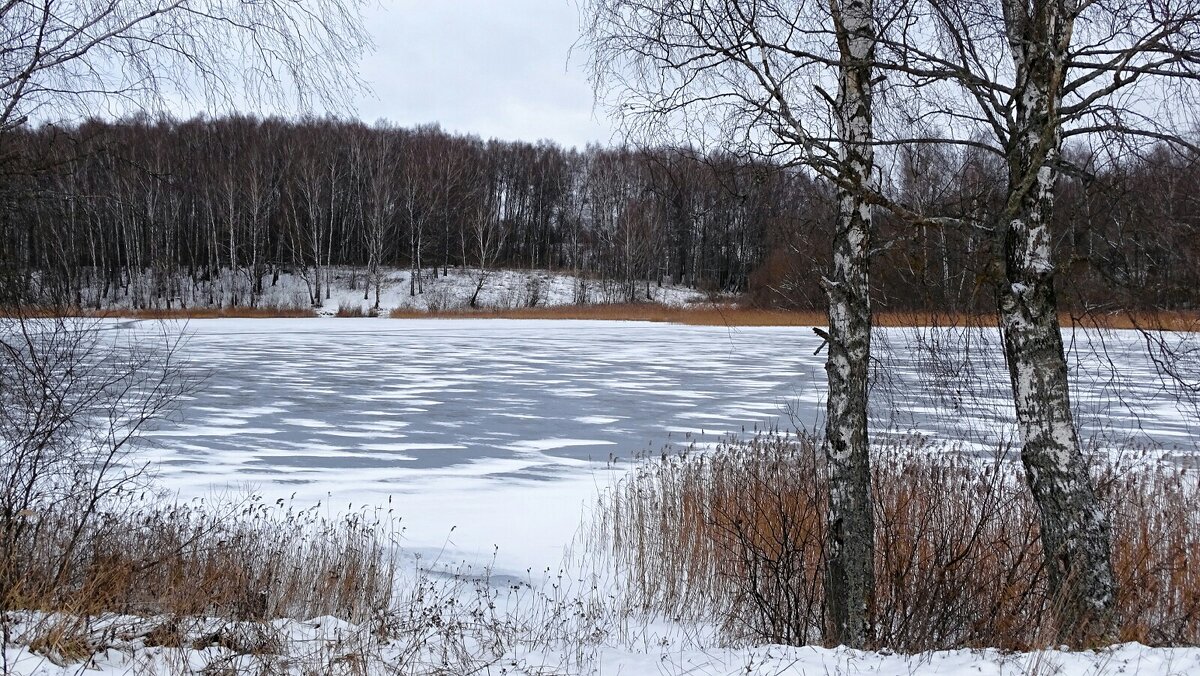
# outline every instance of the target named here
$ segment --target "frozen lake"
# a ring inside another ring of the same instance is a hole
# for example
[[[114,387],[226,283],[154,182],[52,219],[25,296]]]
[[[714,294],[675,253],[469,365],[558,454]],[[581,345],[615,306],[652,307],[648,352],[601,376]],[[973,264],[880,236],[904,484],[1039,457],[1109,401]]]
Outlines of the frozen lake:
[[[182,354],[190,374],[207,374],[206,384],[185,406],[179,421],[151,433],[160,483],[184,497],[251,488],[271,498],[292,496],[301,504],[389,505],[404,516],[412,546],[478,555],[500,545],[500,560],[513,566],[553,564],[599,484],[608,482],[607,461],[695,439],[708,443],[718,435],[758,427],[820,426],[825,375],[819,339],[808,328],[729,328],[617,322],[475,320],[295,319],[261,320],[220,319],[190,321]],[[928,331],[886,330],[879,332],[873,418],[877,432],[916,432],[982,449],[1012,435],[1006,376],[992,331],[950,337]],[[1114,332],[1073,341],[1077,410],[1086,435],[1101,437],[1107,445],[1158,444],[1186,457],[1197,449],[1196,410],[1164,384],[1138,333]],[[120,323],[121,331],[154,333],[152,323]],[[1197,360],[1185,357],[1178,369],[1195,369]]]

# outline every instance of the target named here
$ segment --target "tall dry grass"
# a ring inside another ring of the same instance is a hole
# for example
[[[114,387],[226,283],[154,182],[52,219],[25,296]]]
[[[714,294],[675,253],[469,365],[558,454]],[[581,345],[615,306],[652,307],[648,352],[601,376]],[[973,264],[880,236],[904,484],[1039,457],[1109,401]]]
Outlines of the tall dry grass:
[[[237,503],[195,503],[162,506],[131,499],[127,510],[109,510],[75,539],[78,524],[70,514],[26,514],[36,524],[14,560],[20,567],[4,594],[0,623],[0,674],[9,673],[8,655],[27,651],[62,667],[85,670],[92,658],[124,653],[133,674],[341,674],[357,676],[385,673],[428,675],[503,673],[590,673],[595,647],[618,623],[604,598],[593,589],[575,589],[569,577],[493,580],[490,567],[418,558],[410,562],[398,546],[402,536],[398,518],[375,509],[339,517],[253,499]]]
[[[609,554],[644,612],[720,624],[728,638],[798,644],[823,642],[823,538],[827,496],[822,450],[814,439],[765,433],[746,440],[727,440],[714,451],[667,455],[642,462],[602,498],[589,537],[592,548]],[[873,454],[873,493],[876,527],[876,593],[872,607],[874,633],[871,646],[908,652],[969,647],[1026,650],[1044,647],[1055,641],[1054,600],[1048,596],[1033,502],[1018,468],[1003,451],[984,459],[928,445],[917,437],[893,441]],[[1097,462],[1096,487],[1112,520],[1115,565],[1120,588],[1114,640],[1160,645],[1200,644],[1200,476],[1172,465],[1142,458]]]
[[[390,606],[397,564],[395,549],[400,532],[394,521],[369,511],[335,518],[323,516],[315,509],[298,509],[282,504],[266,504],[254,498],[239,503],[215,504],[200,502],[167,505],[131,500],[116,502],[94,517],[82,522],[74,512],[52,508],[26,514],[28,536],[19,541],[11,554],[6,588],[0,589],[6,610],[91,616],[114,613],[131,615],[200,616],[259,621],[276,618],[333,615],[355,623],[371,619]]]
[[[420,674],[480,673],[498,664],[514,640],[540,640],[541,628],[501,609],[501,589],[489,581],[489,570],[466,567],[434,574],[420,565],[410,569],[401,559],[399,518],[375,509],[332,518],[315,508],[301,509],[251,498],[244,501],[157,506],[142,500],[126,499],[81,527],[76,516],[51,510],[28,514],[31,535],[9,559],[18,567],[3,593],[3,647],[25,649],[61,666],[85,665],[93,656],[115,650],[147,663],[139,674],[205,673]],[[4,655],[0,673],[8,673]]]
[[[402,309],[393,310],[389,316],[396,318],[477,318],[642,321],[711,326],[823,326],[827,324],[826,313],[818,310],[788,310],[719,303],[700,303],[684,306],[671,306],[649,303],[568,305],[518,308],[499,308],[453,309],[434,312]],[[1063,312],[1060,317],[1061,325],[1109,329],[1139,329],[1153,331],[1200,331],[1200,313],[1178,312]],[[876,312],[872,320],[878,327],[941,327],[978,328],[995,327],[997,321],[994,315],[923,311],[919,312]]]
[[[520,319],[583,320],[663,322],[696,325],[791,326],[807,326],[825,322],[821,313],[746,308],[733,305],[701,304],[679,307],[649,303],[609,304],[544,306],[539,307],[454,309],[435,312],[403,309],[392,310],[389,317],[402,319],[421,318]]]
[[[401,319],[528,319],[642,321],[704,326],[825,326],[827,315],[821,310],[791,310],[758,307],[734,303],[705,303],[671,306],[654,303],[622,303],[501,308],[462,308],[425,310],[397,308],[387,313],[389,317]],[[318,316],[315,308],[297,306],[213,307],[86,310],[75,308],[25,308],[21,314],[30,317],[60,317],[64,316],[147,319],[272,318],[301,318]],[[1190,332],[1200,331],[1200,313],[1181,311],[1094,311],[1060,312],[1060,322],[1065,327]],[[922,311],[884,312],[874,313],[873,322],[878,327],[923,327],[984,328],[997,326],[995,315]],[[343,304],[336,312],[337,317],[374,317],[383,313]]]
[[[317,316],[315,309],[307,307],[287,306],[226,306],[221,307],[161,308],[143,308],[107,309],[99,310],[74,307],[23,307],[18,310],[7,308],[0,308],[0,318],[9,317],[22,317],[31,319],[72,317],[83,318],[174,319],[249,318],[300,318]]]
[[[357,318],[378,317],[380,313],[373,308],[368,308],[360,303],[358,304],[340,304],[335,316],[341,318]]]
[[[631,321],[659,322],[709,326],[824,326],[827,322],[827,316],[821,311],[801,311],[751,307],[732,304],[700,303],[684,306],[670,306],[652,303],[614,303],[609,304],[543,306],[539,307],[455,309],[433,312],[398,309],[389,314],[394,318],[482,318]],[[877,314],[876,321],[879,326],[910,326],[950,319],[909,313]]]

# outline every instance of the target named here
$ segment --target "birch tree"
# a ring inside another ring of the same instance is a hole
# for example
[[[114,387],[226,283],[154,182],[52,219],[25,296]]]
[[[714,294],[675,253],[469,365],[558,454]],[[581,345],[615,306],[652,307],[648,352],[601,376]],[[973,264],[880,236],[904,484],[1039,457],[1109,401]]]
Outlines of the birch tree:
[[[358,141],[363,147],[361,151],[365,163],[366,185],[364,198],[366,202],[366,220],[364,230],[367,272],[367,283],[364,292],[364,300],[368,299],[373,287],[375,296],[373,309],[378,312],[383,281],[382,264],[397,212],[396,180],[395,176],[396,132],[388,127],[377,127],[374,134]]]
[[[658,139],[670,138],[672,129],[687,130],[689,142],[708,143],[809,167],[837,183],[838,214],[829,231],[834,262],[821,281],[828,300],[827,363],[826,455],[830,492],[826,554],[827,641],[859,647],[867,643],[873,585],[873,523],[868,452],[867,399],[871,328],[869,266],[873,207],[867,197],[874,179],[873,71],[877,36],[876,2],[869,0],[831,0],[827,2],[779,2],[775,0],[594,0],[584,8],[597,90],[615,102],[630,132]]]
[[[322,306],[322,294],[328,272],[324,265],[332,238],[332,232],[335,216],[334,209],[337,187],[341,178],[338,164],[321,155],[316,149],[310,146],[296,161],[295,193],[292,200],[292,215],[297,236],[294,251],[297,267],[308,285],[310,303],[315,307]]]
[[[1052,590],[1063,590],[1065,637],[1076,634],[1071,625],[1096,621],[1106,624],[1115,602],[1115,583],[1111,561],[1109,525],[1097,501],[1083,459],[1070,405],[1067,370],[1054,286],[1050,220],[1053,210],[1058,157],[1062,147],[1062,131],[1055,119],[1063,104],[1063,86],[1073,25],[1081,3],[1073,0],[1028,4],[1024,1],[1004,0],[1003,17],[1016,75],[1013,88],[1013,126],[1008,150],[1009,192],[1001,222],[1005,274],[997,289],[1002,329],[1027,477],[1040,509],[1041,536]]]
[[[911,96],[895,103],[906,118],[950,130],[940,142],[973,145],[1002,157],[1007,168],[1005,200],[989,225],[995,232],[992,272],[1026,475],[1040,512],[1042,544],[1054,603],[1060,610],[1059,640],[1089,643],[1109,632],[1116,591],[1110,555],[1109,524],[1097,501],[1081,449],[1073,414],[1055,283],[1055,188],[1064,172],[1087,173],[1064,154],[1066,143],[1094,145],[1116,155],[1133,155],[1153,144],[1194,152],[1190,114],[1200,90],[1200,3],[1190,0],[931,0],[914,4],[901,21],[901,40],[886,43],[888,76],[910,85]]]
[[[475,169],[476,180],[474,199],[470,200],[469,207],[466,211],[469,224],[462,231],[462,259],[465,266],[469,260],[468,250],[474,249],[477,268],[473,288],[467,302],[468,307],[475,308],[495,262],[504,244],[506,232],[499,220],[496,205],[500,198],[498,193],[500,186],[494,175],[496,170],[487,160],[487,154],[477,147],[478,157]]]

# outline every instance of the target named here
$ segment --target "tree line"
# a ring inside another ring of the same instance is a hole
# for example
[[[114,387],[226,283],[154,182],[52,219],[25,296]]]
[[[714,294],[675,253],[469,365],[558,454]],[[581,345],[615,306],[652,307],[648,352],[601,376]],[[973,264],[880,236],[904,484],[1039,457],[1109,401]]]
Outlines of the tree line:
[[[832,264],[828,224],[836,215],[836,191],[830,182],[784,162],[679,147],[567,149],[550,142],[506,142],[448,133],[435,126],[408,128],[329,118],[291,120],[239,116],[210,119],[136,118],[14,130],[2,138],[4,174],[0,250],[11,292],[61,306],[100,307],[125,295],[141,306],[173,307],[187,283],[231,304],[253,305],[283,271],[304,278],[312,304],[329,295],[330,268],[351,265],[365,270],[364,296],[377,300],[388,269],[408,268],[409,294],[421,294],[426,280],[455,268],[551,269],[616,282],[629,303],[648,298],[651,285],[670,283],[745,295],[757,305],[809,309],[825,307],[819,272]],[[1059,179],[1054,242],[1068,309],[1195,309],[1199,282],[1196,197],[1200,183],[1196,157],[1162,149],[1120,163],[1078,150],[1072,160],[1081,171]],[[1005,168],[994,156],[976,149],[929,145],[906,148],[893,155],[884,191],[930,217],[918,226],[885,213],[874,218],[876,269],[872,290],[888,310],[979,312],[993,308],[987,275],[995,234],[963,223],[985,223],[1003,207]],[[223,290],[231,275],[243,283]]]
[[[314,305],[327,296],[331,266],[358,266],[366,270],[368,291],[377,297],[386,269],[409,268],[409,293],[420,294],[427,279],[460,267],[551,269],[622,282],[626,301],[646,298],[649,284],[671,283],[714,289],[743,289],[766,253],[771,230],[784,231],[799,203],[817,188],[808,177],[765,164],[744,164],[729,156],[702,156],[682,150],[565,149],[551,143],[511,143],[450,134],[433,125],[409,129],[333,119],[286,120],[230,117],[218,119],[132,119],[115,123],[92,121],[73,127],[46,127],[8,135],[5,145],[42,164],[38,171],[16,172],[6,183],[9,208],[4,211],[0,246],[25,290],[66,305],[101,304],[133,289],[148,289],[144,302],[170,304],[178,283],[206,284],[228,270],[249,281],[247,296],[230,300],[248,305],[284,271],[304,277]]]

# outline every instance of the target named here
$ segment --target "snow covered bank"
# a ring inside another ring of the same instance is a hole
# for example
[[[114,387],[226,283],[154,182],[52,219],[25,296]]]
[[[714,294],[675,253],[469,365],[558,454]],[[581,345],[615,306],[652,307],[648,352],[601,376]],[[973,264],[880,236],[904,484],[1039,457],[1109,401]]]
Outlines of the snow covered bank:
[[[386,315],[394,310],[445,311],[471,307],[500,309],[637,302],[649,302],[672,306],[681,306],[705,299],[705,295],[689,287],[640,281],[626,283],[541,270],[424,269],[415,285],[410,269],[382,269],[377,279],[362,268],[330,267],[315,271],[290,271],[265,276],[257,282],[244,274],[224,270],[213,279],[200,280],[189,277],[167,278],[145,275],[130,281],[126,286],[91,283],[80,290],[79,300],[82,307],[107,310],[254,307],[302,310],[311,308],[323,316],[349,312]]]

